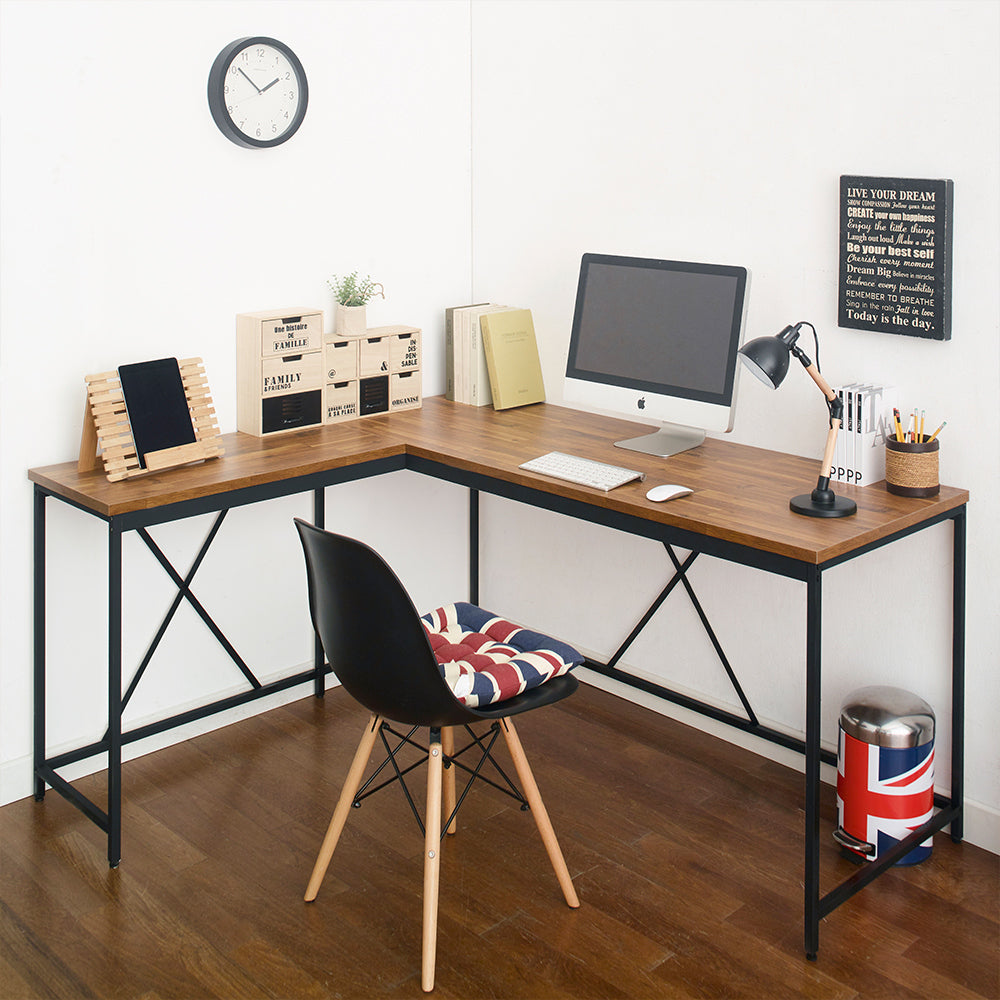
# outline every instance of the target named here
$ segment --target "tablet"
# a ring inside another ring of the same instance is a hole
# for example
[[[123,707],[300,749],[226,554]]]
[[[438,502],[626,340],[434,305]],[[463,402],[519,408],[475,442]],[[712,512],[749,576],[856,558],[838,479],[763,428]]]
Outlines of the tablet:
[[[177,358],[165,358],[157,360],[119,366],[118,371],[128,416],[140,466],[146,468],[145,456],[150,453],[197,442]]]

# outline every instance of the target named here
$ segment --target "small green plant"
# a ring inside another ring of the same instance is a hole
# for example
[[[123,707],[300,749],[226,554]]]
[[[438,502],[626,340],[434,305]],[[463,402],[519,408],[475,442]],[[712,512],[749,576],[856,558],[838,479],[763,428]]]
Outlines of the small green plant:
[[[344,278],[339,278],[335,275],[328,282],[329,287],[333,290],[337,302],[343,305],[352,307],[365,305],[373,298],[378,295],[385,298],[383,286],[379,283],[373,282],[369,275],[363,279],[359,279],[357,270]]]

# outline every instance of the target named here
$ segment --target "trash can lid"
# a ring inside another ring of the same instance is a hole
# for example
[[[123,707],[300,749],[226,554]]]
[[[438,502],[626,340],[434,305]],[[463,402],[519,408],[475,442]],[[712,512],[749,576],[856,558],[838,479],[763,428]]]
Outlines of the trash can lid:
[[[855,690],[848,697],[841,710],[840,724],[846,733],[865,743],[889,748],[904,748],[921,746],[933,740],[935,717],[932,708],[915,694],[899,688],[884,686],[870,686]]]

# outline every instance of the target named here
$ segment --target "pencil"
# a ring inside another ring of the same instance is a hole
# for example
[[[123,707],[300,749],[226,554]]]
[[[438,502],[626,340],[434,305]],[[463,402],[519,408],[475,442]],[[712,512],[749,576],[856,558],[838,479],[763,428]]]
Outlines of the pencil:
[[[924,427],[925,411],[921,409],[920,417],[920,421],[918,439],[918,443],[923,443],[925,439],[924,436]]]
[[[936,439],[941,430],[947,425],[947,421],[943,421],[941,425],[937,428],[928,440],[927,443],[929,443]]]
[[[904,439],[901,426],[899,410],[894,407],[893,410],[896,433],[896,441],[902,443]]]

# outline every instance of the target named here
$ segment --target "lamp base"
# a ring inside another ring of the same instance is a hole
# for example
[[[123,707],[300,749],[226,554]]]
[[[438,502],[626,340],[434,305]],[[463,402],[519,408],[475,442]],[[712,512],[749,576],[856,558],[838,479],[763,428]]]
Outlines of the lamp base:
[[[792,498],[789,503],[790,509],[797,514],[814,517],[831,518],[849,516],[857,513],[857,506],[855,502],[847,498],[831,494],[832,499],[816,500],[812,494],[804,494]]]

